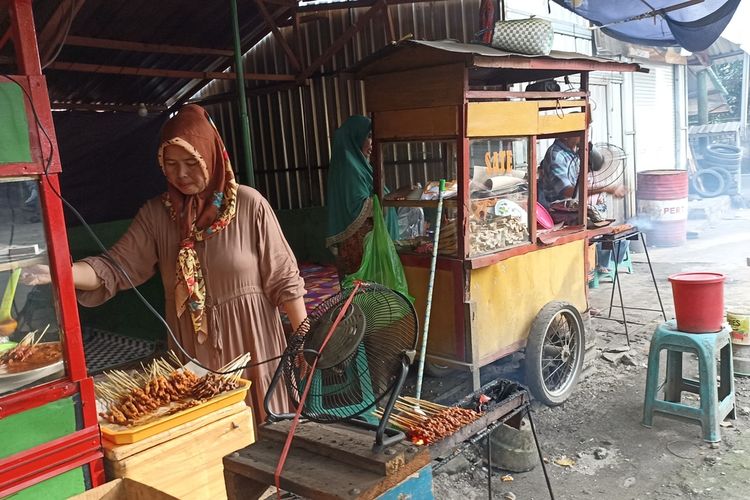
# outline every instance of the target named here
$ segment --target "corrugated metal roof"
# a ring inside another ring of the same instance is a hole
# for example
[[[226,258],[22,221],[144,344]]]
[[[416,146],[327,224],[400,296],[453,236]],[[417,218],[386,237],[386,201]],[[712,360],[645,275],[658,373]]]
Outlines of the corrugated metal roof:
[[[490,67],[495,74],[499,70],[513,70],[514,75],[507,71],[503,74],[503,82],[510,83],[530,81],[537,79],[550,78],[585,71],[618,71],[622,72],[643,71],[639,65],[634,63],[621,63],[606,59],[574,53],[553,51],[548,55],[529,55],[506,52],[483,45],[462,43],[452,40],[431,41],[421,40],[407,40],[387,46],[361,61],[349,70],[360,79],[372,74],[410,69],[420,67],[463,62],[469,67],[480,71]]]
[[[52,103],[80,103],[119,106],[135,105],[142,103],[159,107],[196,92],[195,84],[208,81],[174,77],[95,73],[65,70],[79,64],[110,67],[139,68],[145,72],[156,69],[198,72],[222,72],[232,64],[232,27],[228,2],[187,0],[109,0],[69,1],[46,0],[32,3],[43,66],[45,54],[53,55],[59,47],[68,25],[67,35],[53,65],[44,69]],[[237,1],[243,50],[247,50],[269,32],[262,21],[253,1]],[[136,50],[131,46],[123,49],[116,44],[111,48],[81,46],[79,40],[91,38],[143,44],[177,46],[208,49],[221,49],[227,53],[171,53],[154,50]],[[3,49],[5,64],[0,66],[0,70],[13,72],[15,67],[7,62],[15,54],[10,42]],[[0,37],[9,25],[7,8],[0,8]],[[276,13],[288,12],[288,8],[269,4],[269,9]],[[81,5],[77,12],[70,6]]]

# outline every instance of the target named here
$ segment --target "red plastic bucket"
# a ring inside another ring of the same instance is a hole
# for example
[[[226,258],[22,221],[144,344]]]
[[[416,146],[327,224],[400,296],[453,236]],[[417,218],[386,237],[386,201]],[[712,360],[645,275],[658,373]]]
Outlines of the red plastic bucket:
[[[672,286],[677,326],[679,331],[693,333],[710,333],[720,331],[724,320],[724,312],[723,285],[725,278],[724,274],[709,272],[687,272],[672,275],[668,278]]]

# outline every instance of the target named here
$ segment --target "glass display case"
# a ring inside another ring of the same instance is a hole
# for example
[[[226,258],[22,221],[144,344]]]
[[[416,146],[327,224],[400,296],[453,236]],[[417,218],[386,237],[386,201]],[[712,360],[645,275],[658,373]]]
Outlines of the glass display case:
[[[22,270],[33,267],[49,266],[47,239],[42,221],[43,216],[39,196],[38,179],[33,177],[0,178],[0,290],[2,297],[0,304],[0,396],[64,377],[65,371],[62,348],[62,335],[50,285],[26,286],[21,279]]]
[[[456,200],[457,156],[456,141],[401,141],[379,143],[378,156],[383,160],[384,206],[396,211],[399,223],[399,237],[395,242],[397,249],[403,252],[424,253],[431,253],[438,193],[438,179],[448,179],[443,210],[439,248],[440,255],[457,256],[457,219]]]
[[[0,258],[0,372],[0,498],[66,498],[105,482],[93,380],[87,375],[59,179],[61,164],[46,82],[40,66],[32,1],[10,0],[0,5],[0,17],[6,18],[14,72],[0,80]]]
[[[470,238],[469,257],[479,256],[530,243],[529,218],[530,203],[529,188],[529,164],[531,141],[526,137],[496,137],[492,138],[477,138],[469,141],[470,208],[469,215],[469,232]]]
[[[401,252],[430,253],[433,240],[436,203],[439,178],[447,180],[438,251],[441,255],[458,257],[457,205],[458,183],[456,141],[401,141],[379,143],[378,153],[383,162],[384,205],[397,211],[400,233],[396,245]],[[490,137],[469,140],[470,205],[469,210],[469,257],[485,255],[531,242],[529,227],[529,161],[533,144],[528,137]]]

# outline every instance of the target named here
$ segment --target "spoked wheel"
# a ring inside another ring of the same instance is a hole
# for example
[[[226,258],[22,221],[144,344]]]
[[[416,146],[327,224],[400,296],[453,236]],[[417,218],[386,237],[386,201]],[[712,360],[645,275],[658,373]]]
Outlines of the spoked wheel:
[[[445,377],[453,373],[455,369],[448,365],[438,362],[433,362],[428,360],[425,364],[425,373],[432,377],[436,378],[440,378]]]
[[[527,344],[525,366],[527,383],[535,398],[550,406],[560,405],[571,395],[582,370],[585,346],[584,329],[580,314],[574,306],[565,302],[551,302],[544,307],[533,321]]]

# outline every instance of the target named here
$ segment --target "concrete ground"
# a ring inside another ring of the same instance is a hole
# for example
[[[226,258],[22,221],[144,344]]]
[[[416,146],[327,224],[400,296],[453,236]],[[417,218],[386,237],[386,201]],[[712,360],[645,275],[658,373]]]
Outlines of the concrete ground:
[[[627,313],[629,320],[645,324],[631,326],[628,359],[616,361],[616,352],[627,345],[621,324],[596,318],[592,322],[598,333],[598,354],[592,374],[580,383],[568,401],[561,406],[550,408],[534,404],[533,415],[555,499],[644,499],[701,498],[750,499],[750,379],[736,376],[737,419],[723,424],[721,445],[703,443],[698,425],[656,416],[651,430],[642,426],[641,421],[649,341],[655,325],[662,319],[659,313],[636,311]],[[710,220],[689,220],[692,239],[679,248],[650,249],[651,259],[668,318],[674,317],[671,289],[666,276],[683,271],[709,270],[726,273],[725,302],[727,309],[750,311],[750,210],[735,210],[723,213],[713,213]],[[488,498],[486,473],[479,455],[469,453],[467,457],[456,459],[436,472],[434,490],[436,498]],[[525,473],[493,472],[493,498],[543,499],[549,497],[541,466]],[[626,305],[651,308],[658,305],[643,253],[633,254],[634,274],[621,274]],[[426,385],[426,397],[449,403],[470,392],[466,374],[455,374],[441,379],[430,379]],[[515,378],[520,376],[520,360],[512,357],[481,370],[483,383],[498,377]],[[606,283],[591,292],[591,305],[606,313],[612,285]],[[696,362],[686,356],[686,367]]]

